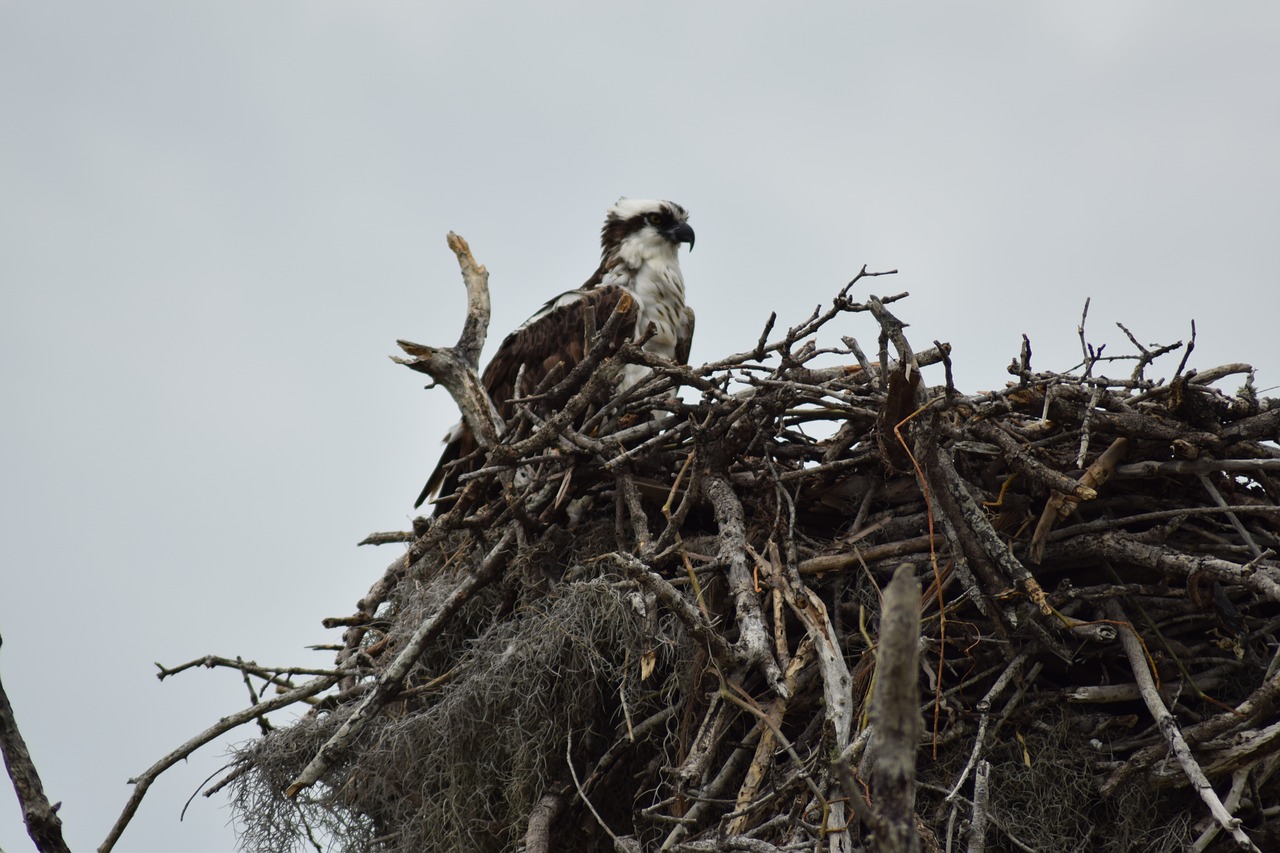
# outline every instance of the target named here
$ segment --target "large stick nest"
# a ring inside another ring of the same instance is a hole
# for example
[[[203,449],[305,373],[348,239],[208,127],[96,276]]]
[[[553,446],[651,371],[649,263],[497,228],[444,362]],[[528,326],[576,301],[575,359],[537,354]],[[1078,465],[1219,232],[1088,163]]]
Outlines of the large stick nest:
[[[610,383],[551,383],[523,406],[452,508],[403,537],[410,544],[348,618],[329,691],[299,720],[240,748],[232,788],[244,846],[252,850],[336,848],[350,851],[887,849],[896,800],[875,787],[877,729],[920,718],[906,817],[922,849],[1133,850],[1230,849],[1243,840],[1280,850],[1280,784],[1276,774],[1280,549],[1280,400],[1257,398],[1247,365],[1194,372],[1179,345],[1105,358],[1082,339],[1083,363],[1069,373],[1034,372],[1026,342],[1004,390],[967,395],[951,386],[947,345],[914,354],[889,306],[898,296],[852,303],[844,296],[771,342],[771,323],[752,350],[695,368],[656,362],[634,345],[597,345],[595,374],[609,378],[626,362],[651,362],[654,374],[623,399],[610,402]],[[868,715],[881,640],[883,587],[903,563],[922,584],[912,710]],[[856,313],[873,317],[880,332],[871,358],[848,336],[834,349],[816,341]],[[1169,380],[1153,380],[1153,363],[1182,357]],[[1211,385],[1233,374],[1245,378],[1234,394]]]

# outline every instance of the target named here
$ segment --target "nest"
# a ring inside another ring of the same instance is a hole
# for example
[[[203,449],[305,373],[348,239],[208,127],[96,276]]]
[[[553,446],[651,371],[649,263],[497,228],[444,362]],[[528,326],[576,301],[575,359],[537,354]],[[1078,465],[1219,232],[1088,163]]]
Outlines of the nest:
[[[608,384],[549,388],[524,406],[453,508],[400,537],[409,545],[348,618],[337,661],[308,714],[241,747],[230,783],[243,845],[250,850],[450,851],[459,850],[919,850],[1151,850],[1280,849],[1277,737],[1280,508],[1280,400],[1258,398],[1248,366],[1189,371],[1184,345],[1105,357],[1082,340],[1083,363],[1068,373],[1034,372],[1026,343],[1003,390],[967,396],[952,386],[948,346],[913,351],[889,305],[903,295],[852,303],[844,290],[829,307],[771,341],[772,319],[754,349],[696,368],[653,362],[637,345],[597,346],[595,374],[611,376],[627,362],[650,362],[654,373],[622,400],[610,400]],[[851,339],[823,350],[817,332],[848,314],[870,314],[879,326],[877,359]],[[1169,380],[1148,378],[1156,362],[1183,356]],[[442,351],[419,347],[414,365],[428,371]],[[1246,378],[1233,395],[1212,386],[1232,374]],[[676,389],[697,389],[700,401],[681,401]]]

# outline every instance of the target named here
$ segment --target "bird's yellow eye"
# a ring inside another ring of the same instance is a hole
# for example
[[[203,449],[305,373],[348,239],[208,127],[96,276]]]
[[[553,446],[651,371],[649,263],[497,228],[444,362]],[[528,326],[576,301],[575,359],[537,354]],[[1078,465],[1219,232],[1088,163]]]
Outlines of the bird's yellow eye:
[[[661,224],[662,218],[659,214],[655,213],[650,213],[647,217],[648,222],[652,225],[656,227]]]

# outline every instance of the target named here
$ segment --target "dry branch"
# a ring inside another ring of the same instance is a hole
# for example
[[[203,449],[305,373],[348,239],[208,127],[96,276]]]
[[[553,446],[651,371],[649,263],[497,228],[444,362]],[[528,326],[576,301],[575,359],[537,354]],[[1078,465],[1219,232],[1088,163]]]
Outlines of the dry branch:
[[[30,754],[18,728],[14,712],[2,683],[0,683],[0,751],[23,813],[23,818],[30,837],[40,853],[70,853],[62,835],[61,820],[57,814],[60,804],[51,805],[45,795],[42,783]]]
[[[466,241],[451,231],[448,236],[448,245],[457,258],[467,291],[467,312],[462,333],[455,347],[437,348],[402,340],[396,342],[413,359],[404,359],[392,356],[393,361],[429,375],[447,389],[459,406],[464,419],[482,449],[493,446],[501,432],[501,421],[495,405],[485,391],[479,375],[478,359],[486,338],[490,316],[490,301],[488,289],[488,273],[485,267],[476,262]]]
[[[509,529],[492,549],[476,571],[463,577],[420,625],[403,649],[382,673],[373,689],[366,694],[359,705],[286,790],[286,796],[291,798],[320,779],[335,760],[345,752],[367,724],[402,690],[404,680],[430,641],[443,630],[451,616],[479,590],[496,578],[507,556],[507,551],[514,537],[514,529]]]
[[[920,587],[911,564],[903,564],[896,571],[884,594],[881,630],[876,659],[876,681],[871,700],[870,722],[874,729],[872,740],[871,785],[879,826],[875,848],[884,853],[919,853],[920,841],[916,828],[916,758],[921,726],[919,709],[918,646],[920,631]]]
[[[1109,599],[1104,606],[1108,618],[1123,625],[1121,640],[1144,702],[1169,744],[1171,752],[1182,768],[1193,788],[1205,803],[1216,821],[1233,837],[1240,848],[1262,853],[1241,827],[1241,821],[1226,809],[1194,757],[1175,719],[1166,707],[1148,667],[1146,653],[1138,636],[1118,602]]]
[[[289,849],[321,826],[338,850],[662,850],[1095,849],[1121,851],[1225,844],[1186,816],[1207,815],[1239,844],[1280,843],[1280,401],[1261,399],[1246,365],[1197,372],[1186,368],[1187,348],[1146,344],[1125,360],[1091,346],[1080,323],[1083,367],[1074,373],[1037,372],[1025,339],[1004,389],[967,396],[953,384],[950,345],[935,342],[917,353],[894,306],[906,296],[847,298],[849,288],[876,275],[863,270],[829,305],[776,333],[772,317],[751,349],[700,366],[678,366],[598,334],[583,365],[554,377],[518,406],[509,425],[476,393],[476,357],[489,312],[484,272],[461,242],[452,240],[470,296],[465,332],[451,349],[403,345],[455,397],[487,457],[465,477],[469,497],[432,521],[418,520],[404,553],[345,617],[328,622],[345,633],[328,685],[336,687],[293,724],[274,729],[239,751],[228,785],[250,850]],[[647,364],[651,375],[620,397],[612,384],[625,363]],[[270,669],[237,661],[240,672],[282,686],[306,669]],[[1246,387],[1232,396],[1210,381],[1249,372]],[[1170,382],[1150,378],[1169,353],[1181,354]]]
[[[163,757],[141,774],[130,781],[134,789],[121,814],[98,849],[98,853],[109,853],[115,846],[124,830],[130,822],[150,787],[163,772],[178,762],[187,758],[197,749],[229,731],[273,711],[288,707],[323,692],[337,683],[337,677],[321,677],[305,683],[290,691],[260,702],[223,718]]]

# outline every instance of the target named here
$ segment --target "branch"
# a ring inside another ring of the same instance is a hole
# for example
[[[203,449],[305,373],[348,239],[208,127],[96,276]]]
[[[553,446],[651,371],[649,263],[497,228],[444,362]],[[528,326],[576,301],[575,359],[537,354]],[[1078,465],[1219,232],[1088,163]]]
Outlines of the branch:
[[[979,725],[968,762],[945,799],[948,803],[955,799],[969,774],[983,757],[987,730],[989,723],[991,706],[1012,679],[1021,676],[1022,669],[1030,655],[1030,650],[1024,650],[1010,662],[988,691],[975,707],[979,714]]]
[[[321,669],[297,667],[264,667],[253,661],[245,661],[241,659],[232,659],[211,655],[207,655],[172,668],[168,668],[158,663],[154,663],[159,671],[156,675],[161,682],[166,678],[197,667],[214,668],[221,667],[234,669],[242,673],[255,675],[270,683],[289,688],[295,686],[280,676],[305,675],[322,677],[329,676],[338,676],[342,673],[332,669]]]
[[[654,593],[681,621],[695,638],[706,644],[716,662],[724,669],[731,669],[739,660],[734,650],[725,639],[703,616],[696,607],[668,581],[650,569],[640,560],[632,555],[621,552],[615,552],[609,555],[624,572],[648,591]]]
[[[879,642],[877,649],[875,683],[871,699],[870,722],[873,728],[872,791],[881,826],[881,837],[877,837],[876,849],[885,853],[919,853],[920,841],[915,825],[916,754],[922,726],[919,710],[918,651],[920,636],[920,586],[911,564],[905,562],[896,571],[884,593]],[[855,797],[860,792],[846,791],[846,796]]]
[[[1280,671],[1276,671],[1249,696],[1234,709],[1203,721],[1186,729],[1183,733],[1184,739],[1191,744],[1197,744],[1272,717],[1280,700]],[[1157,743],[1137,751],[1106,780],[1100,788],[1100,793],[1107,797],[1111,796],[1138,771],[1165,757],[1168,750],[1163,743]]]
[[[1209,474],[1221,472],[1280,472],[1280,459],[1220,459],[1205,458],[1196,460],[1152,460],[1121,465],[1115,469],[1114,475],[1117,479],[1179,474]]]
[[[476,571],[463,578],[454,589],[422,623],[392,663],[379,677],[375,688],[367,694],[356,709],[330,738],[286,790],[286,796],[293,798],[301,791],[315,784],[343,754],[363,729],[401,689],[403,681],[430,641],[442,631],[447,620],[477,591],[496,578],[504,562],[506,550],[514,537],[514,528],[509,528]]]
[[[121,815],[103,843],[98,849],[98,853],[109,853],[131,820],[147,791],[158,776],[174,764],[189,757],[196,749],[228,731],[267,714],[318,694],[337,683],[337,678],[331,676],[314,679],[293,690],[247,708],[223,718],[216,724],[185,743],[159,760],[143,773],[130,781],[135,787]]]
[[[831,726],[836,754],[841,754],[848,744],[855,713],[853,698],[853,679],[844,658],[840,643],[822,599],[804,584],[795,566],[782,564],[778,548],[770,541],[771,562],[756,554],[756,560],[765,565],[788,604],[804,626],[818,659],[822,678],[826,717]],[[850,797],[855,792],[846,792]]]
[[[1180,553],[1171,549],[1142,542],[1132,536],[1120,532],[1079,536],[1050,547],[1051,552],[1066,550],[1078,557],[1104,557],[1189,578],[1193,575],[1200,574],[1213,579],[1242,586],[1274,602],[1280,602],[1280,571],[1265,563],[1255,568],[1212,557]]]
[[[635,302],[624,293],[609,319],[596,337],[589,353],[568,375],[545,395],[549,397],[562,395],[570,390],[575,392],[554,415],[546,420],[528,437],[511,444],[502,444],[492,450],[489,464],[510,464],[555,443],[563,431],[571,426],[596,398],[614,386],[616,377],[631,354],[638,350],[634,342],[616,342],[618,329],[624,318],[635,311]]]
[[[462,333],[454,349],[472,369],[478,368],[478,360],[486,339],[491,311],[487,269],[475,260],[465,239],[451,231],[447,234],[447,243],[457,258],[465,284],[467,295],[467,315]]]
[[[769,633],[766,629],[758,595],[755,590],[752,574],[747,565],[746,523],[742,504],[728,481],[708,471],[704,471],[703,488],[707,500],[712,504],[719,529],[719,560],[729,566],[728,579],[735,604],[739,633],[735,647],[744,658],[760,668],[767,681],[778,695],[785,695],[780,668],[772,653]]]
[[[1077,509],[1080,499],[1090,500],[1098,494],[1096,490],[1109,480],[1119,462],[1129,450],[1129,440],[1121,435],[1085,470],[1075,495],[1056,492],[1051,495],[1045,506],[1028,550],[1030,560],[1037,564],[1041,563],[1048,537],[1059,518],[1065,518]]]
[[[935,446],[930,458],[930,485],[935,494],[943,490],[962,516],[953,520],[957,527],[963,527],[966,535],[971,536],[975,546],[981,549],[981,554],[1001,569],[1010,580],[1019,585],[1036,604],[1042,613],[1048,613],[1039,584],[1029,570],[1013,555],[969,492],[969,488],[955,469],[950,452],[943,447]]]
[[[1132,671],[1144,701],[1164,736],[1174,756],[1191,784],[1219,824],[1233,837],[1240,848],[1261,853],[1241,827],[1241,821],[1227,811],[1192,754],[1189,746],[1183,737],[1176,720],[1165,706],[1148,666],[1143,646],[1119,602],[1112,598],[1102,603],[1107,619],[1122,626],[1120,637]]]
[[[57,814],[60,804],[51,805],[45,795],[41,781],[17,725],[13,709],[0,682],[0,750],[20,804],[28,833],[40,853],[71,853],[62,836],[61,821]]]
[[[448,348],[437,348],[397,339],[397,344],[414,359],[403,359],[392,355],[392,361],[428,375],[447,390],[454,399],[480,447],[486,449],[494,445],[502,431],[502,421],[493,403],[485,391],[478,372],[478,358],[486,338],[490,315],[487,269],[476,262],[465,240],[452,232],[448,236],[448,244],[457,257],[467,291],[468,309],[463,331],[456,346]]]
[[[1003,428],[991,422],[978,421],[969,427],[975,435],[998,446],[1004,453],[1004,458],[1014,469],[1051,490],[1073,496],[1079,500],[1091,500],[1097,497],[1097,491],[1090,487],[1050,468],[1033,457],[1026,447]]]
[[[990,768],[990,762],[983,760],[978,763],[974,784],[974,791],[972,815],[970,826],[967,853],[983,853],[985,849],[985,835],[988,813],[988,799]]]
[[[868,312],[872,310],[871,305],[850,302],[845,295],[852,286],[863,278],[897,274],[897,270],[867,272],[864,267],[833,301],[832,307],[825,312],[820,313],[820,307],[804,322],[788,331],[785,339],[762,346],[759,342],[755,349],[729,356],[716,362],[705,364],[696,371],[699,375],[706,376],[730,367],[753,361],[758,362],[768,355],[786,350],[798,340],[811,335],[836,316],[842,313]],[[877,302],[882,306],[906,298],[910,293],[903,292],[881,298],[870,297],[871,301]],[[773,326],[770,322],[762,339]]]

